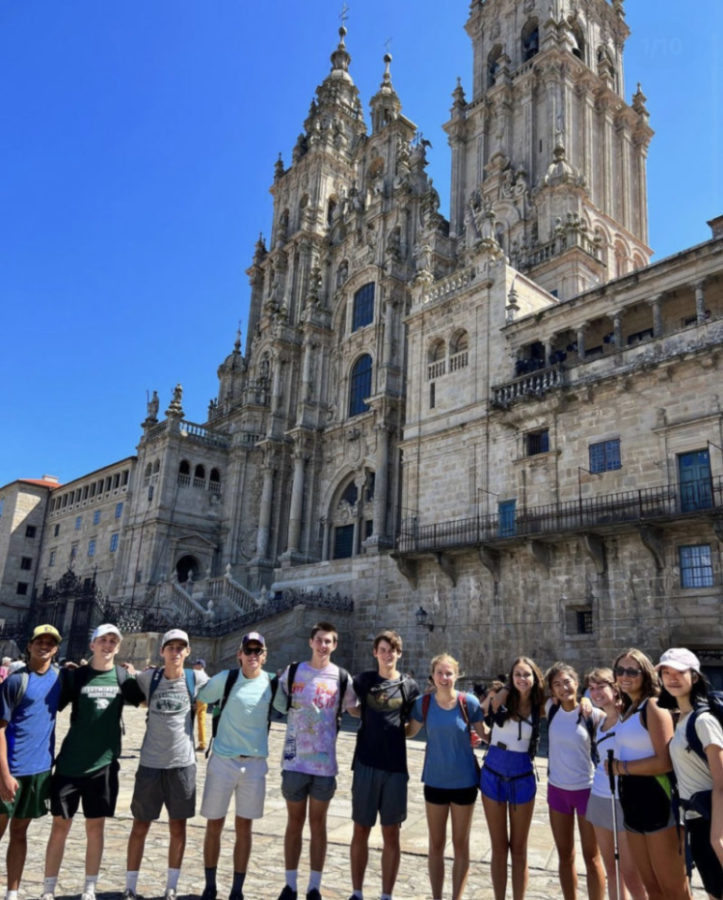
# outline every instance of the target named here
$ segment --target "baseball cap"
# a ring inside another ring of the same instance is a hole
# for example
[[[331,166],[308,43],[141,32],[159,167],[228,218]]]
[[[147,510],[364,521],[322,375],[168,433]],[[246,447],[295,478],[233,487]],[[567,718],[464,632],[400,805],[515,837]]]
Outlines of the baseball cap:
[[[122,634],[116,626],[110,623],[105,623],[98,626],[93,632],[91,638],[91,642],[96,640],[96,639],[108,634],[115,634],[122,641]]]
[[[672,668],[678,671],[684,671],[691,669],[700,675],[700,662],[697,656],[686,648],[670,648],[661,655],[659,663],[654,667],[658,669],[664,666]]]
[[[190,645],[189,637],[186,632],[180,629],[171,629],[164,634],[161,643],[161,650],[171,641],[176,640],[183,641],[187,646]]]
[[[49,624],[43,624],[45,625],[40,625],[35,628],[30,639],[31,642],[42,636],[47,635],[51,636],[59,645],[62,640],[61,635],[55,627]]]
[[[194,661],[193,665],[199,665],[203,668],[207,667],[206,666],[206,662],[203,658],[199,658]]]
[[[245,647],[248,643],[255,642],[259,643],[262,647],[266,647],[265,639],[259,632],[253,631],[246,634],[242,637],[241,644],[242,647]]]

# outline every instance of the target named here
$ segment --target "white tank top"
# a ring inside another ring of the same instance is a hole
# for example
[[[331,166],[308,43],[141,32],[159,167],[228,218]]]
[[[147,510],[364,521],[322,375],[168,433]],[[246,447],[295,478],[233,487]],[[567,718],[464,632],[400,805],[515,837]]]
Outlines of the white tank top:
[[[532,724],[527,720],[519,720],[508,716],[503,725],[493,724],[490,740],[490,746],[504,745],[504,749],[515,752],[528,752],[532,733]]]
[[[656,755],[647,729],[642,722],[641,713],[648,703],[647,698],[640,707],[626,720],[618,722],[615,729],[615,757],[620,760],[628,761],[641,759]]]
[[[614,750],[616,733],[620,723],[618,721],[605,731],[602,727],[602,723],[597,727],[596,738],[600,761],[595,769],[591,793],[599,797],[603,797],[610,799],[611,795],[610,786],[610,780],[605,768],[605,762],[607,759],[608,750]]]

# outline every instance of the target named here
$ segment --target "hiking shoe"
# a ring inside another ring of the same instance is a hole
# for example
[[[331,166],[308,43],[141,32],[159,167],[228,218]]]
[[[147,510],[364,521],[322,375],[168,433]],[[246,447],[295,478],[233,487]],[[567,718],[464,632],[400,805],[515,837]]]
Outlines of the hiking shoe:
[[[306,900],[322,900],[321,895],[318,889],[315,888],[307,892],[306,896]]]
[[[40,900],[54,900],[54,893],[52,892],[45,892],[41,894],[41,896]]]
[[[285,886],[278,898],[278,900],[297,900],[297,891],[292,889],[289,885],[285,885]]]
[[[201,900],[216,900],[217,894],[217,888],[215,885],[211,886],[207,885],[204,889],[201,896]]]
[[[80,900],[96,900],[96,896],[95,892],[89,891],[84,891],[81,895]]]

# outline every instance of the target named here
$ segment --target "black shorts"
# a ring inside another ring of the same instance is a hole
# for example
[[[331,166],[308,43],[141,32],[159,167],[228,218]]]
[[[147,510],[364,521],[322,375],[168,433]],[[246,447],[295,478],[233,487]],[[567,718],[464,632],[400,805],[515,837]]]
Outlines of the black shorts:
[[[473,786],[466,788],[450,789],[433,787],[425,784],[424,789],[424,793],[425,801],[431,804],[438,805],[447,805],[451,803],[458,805],[471,805],[476,802],[478,794],[478,786]]]
[[[675,826],[675,820],[673,816],[668,776],[634,775],[624,775],[618,780],[621,806],[623,810],[625,830],[643,834],[651,833]]]
[[[710,837],[711,821],[702,817],[685,820],[685,826],[689,836],[691,853],[695,864],[707,893],[718,900],[723,897],[723,869],[712,847]]]
[[[87,819],[110,817],[114,816],[119,789],[118,773],[119,765],[117,760],[104,767],[88,775],[80,776],[68,776],[55,772],[51,778],[50,806],[52,815],[68,819],[73,818],[82,799],[83,814]]]

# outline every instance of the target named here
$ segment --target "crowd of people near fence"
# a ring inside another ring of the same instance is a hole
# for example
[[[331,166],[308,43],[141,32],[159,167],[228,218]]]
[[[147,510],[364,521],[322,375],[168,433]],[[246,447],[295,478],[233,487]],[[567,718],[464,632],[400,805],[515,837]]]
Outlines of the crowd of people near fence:
[[[264,635],[252,630],[240,640],[236,666],[208,678],[204,659],[191,662],[189,634],[175,627],[161,638],[162,664],[137,673],[130,663],[117,664],[123,636],[114,624],[101,624],[92,634],[87,665],[60,668],[54,662],[63,639],[53,625],[38,625],[28,642],[26,663],[6,670],[0,689],[0,838],[9,829],[5,900],[18,900],[31,822],[52,812],[41,900],[54,900],[67,837],[81,803],[86,831],[85,877],[81,900],[95,900],[102,860],[105,821],[117,808],[122,705],[146,705],[148,713],[133,792],[123,900],[137,900],[147,834],[166,807],[169,833],[165,900],[176,899],[186,843],[186,823],[196,812],[197,753],[206,750],[207,764],[200,814],[207,820],[203,848],[204,900],[218,897],[217,871],[226,816],[234,799],[233,881],[223,887],[231,900],[242,900],[251,851],[253,821],[263,817],[272,709],[286,716],[280,789],[288,809],[277,900],[297,900],[304,825],[309,825],[309,874],[305,900],[321,900],[328,810],[337,786],[336,737],[345,712],[360,719],[352,768],[352,837],[350,845],[351,900],[362,900],[370,834],[378,820],[382,831],[381,899],[391,900],[401,860],[400,830],[407,815],[407,740],[424,729],[426,745],[422,777],[428,832],[428,871],[432,900],[443,898],[448,827],[452,843],[451,898],[463,898],[469,872],[471,824],[480,793],[491,844],[490,878],[495,900],[506,898],[509,880],[514,900],[525,898],[528,882],[527,846],[538,785],[535,764],[543,718],[547,720],[549,822],[558,856],[561,897],[572,900],[578,896],[575,837],[577,827],[590,900],[690,899],[690,870],[694,864],[710,898],[723,898],[723,698],[709,687],[696,654],[684,648],[669,648],[656,663],[636,647],[621,651],[610,665],[591,668],[583,683],[573,667],[557,661],[544,673],[525,655],[512,660],[508,674],[481,697],[457,689],[459,662],[447,652],[431,659],[428,684],[420,685],[402,671],[402,638],[393,630],[380,631],[371,647],[375,667],[353,676],[331,661],[339,636],[333,624],[319,621],[310,631],[310,658],[270,675],[264,668],[268,650]],[[70,726],[57,754],[53,751],[56,714],[70,706]],[[207,706],[213,713],[212,737],[205,732]],[[194,713],[200,713],[198,747],[194,739]],[[487,748],[481,764],[476,744]]]

